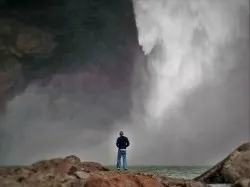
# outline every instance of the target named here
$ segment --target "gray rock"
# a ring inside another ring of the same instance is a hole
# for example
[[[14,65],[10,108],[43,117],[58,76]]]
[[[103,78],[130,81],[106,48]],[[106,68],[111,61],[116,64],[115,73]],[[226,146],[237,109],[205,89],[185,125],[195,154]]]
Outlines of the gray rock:
[[[244,178],[242,179],[241,179],[235,182],[232,186],[233,187],[250,187],[250,178]]]
[[[250,178],[250,143],[245,143],[239,147],[230,154],[223,160],[209,170],[204,173],[198,177],[197,176],[194,180],[212,184],[222,184],[229,183],[231,184],[243,178]]]

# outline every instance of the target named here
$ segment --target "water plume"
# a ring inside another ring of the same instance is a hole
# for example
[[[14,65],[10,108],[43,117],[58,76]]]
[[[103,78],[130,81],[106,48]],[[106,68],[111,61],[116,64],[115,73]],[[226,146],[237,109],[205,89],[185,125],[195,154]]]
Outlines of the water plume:
[[[181,106],[184,99],[198,87],[206,82],[213,83],[219,82],[225,72],[229,72],[233,67],[235,63],[234,59],[230,58],[222,62],[220,58],[221,49],[225,48],[229,49],[231,43],[241,37],[247,37],[249,33],[241,31],[239,12],[243,9],[248,9],[248,3],[246,0],[232,1],[234,0],[227,1],[221,0],[217,1],[197,0],[162,0],[158,1],[150,0],[134,0],[134,8],[138,33],[138,39],[147,57],[148,62],[147,69],[150,80],[145,84],[150,84],[146,98],[144,101],[146,124],[149,126],[162,125],[163,118],[171,117],[171,112]]]

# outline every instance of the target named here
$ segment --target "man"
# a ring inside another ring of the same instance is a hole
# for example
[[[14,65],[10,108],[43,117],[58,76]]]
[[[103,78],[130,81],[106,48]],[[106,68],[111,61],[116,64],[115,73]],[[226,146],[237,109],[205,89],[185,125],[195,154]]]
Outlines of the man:
[[[127,170],[127,166],[126,153],[126,149],[130,144],[130,143],[127,137],[125,137],[123,131],[122,131],[118,134],[120,134],[120,137],[117,138],[116,145],[118,147],[117,164],[117,169],[120,170],[121,166],[121,156],[123,159],[123,169],[126,170]]]

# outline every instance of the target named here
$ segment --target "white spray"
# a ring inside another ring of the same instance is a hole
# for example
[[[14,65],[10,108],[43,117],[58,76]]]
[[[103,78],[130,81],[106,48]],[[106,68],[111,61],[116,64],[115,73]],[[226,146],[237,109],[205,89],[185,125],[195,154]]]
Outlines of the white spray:
[[[219,78],[218,73],[222,71],[227,72],[233,67],[234,63],[233,59],[229,59],[222,64],[218,59],[218,52],[220,48],[224,47],[233,40],[240,36],[249,34],[240,32],[240,23],[238,13],[241,7],[248,7],[248,0],[156,0],[135,0],[133,1],[137,27],[138,31],[139,43],[148,59],[148,69],[150,77],[150,84],[147,97],[144,101],[145,114],[145,121],[148,126],[161,125],[163,122],[163,118],[170,117],[170,112],[182,104],[184,98],[199,86],[206,81],[212,80],[218,82]]]

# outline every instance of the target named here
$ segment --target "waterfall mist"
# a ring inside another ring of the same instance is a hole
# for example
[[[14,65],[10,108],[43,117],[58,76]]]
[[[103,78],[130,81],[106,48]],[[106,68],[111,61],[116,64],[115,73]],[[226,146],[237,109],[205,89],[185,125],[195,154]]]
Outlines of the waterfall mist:
[[[85,160],[102,162],[112,164],[110,158],[113,153],[108,151],[106,146],[102,146],[103,142],[109,141],[110,137],[110,132],[116,119],[120,119],[126,116],[128,105],[126,93],[126,89],[111,90],[108,78],[103,75],[81,71],[72,73],[54,75],[51,81],[45,86],[41,87],[35,82],[29,85],[23,94],[16,96],[13,100],[9,102],[6,110],[6,114],[1,119],[1,127],[4,132],[4,137],[2,137],[1,162],[4,164],[14,165],[29,164],[38,160],[75,154]],[[106,153],[101,157],[95,152],[102,152]],[[86,83],[86,75],[89,79]]]
[[[87,161],[97,161],[105,165],[115,164],[117,151],[115,144],[119,131],[122,129],[132,144],[128,149],[128,165],[200,165],[213,164],[223,157],[240,144],[249,140],[249,15],[249,5],[247,0],[133,0],[133,10],[131,1],[82,1],[74,0],[61,10],[62,14],[52,14],[53,20],[60,16],[63,30],[70,35],[61,35],[63,48],[72,48],[71,52],[68,57],[64,59],[63,50],[58,52],[59,59],[55,66],[62,60],[67,61],[66,65],[48,77],[34,80],[29,80],[29,84],[24,92],[14,97],[7,105],[6,111],[0,120],[1,137],[0,142],[0,164],[29,164],[37,160],[74,154]],[[138,47],[138,41],[141,46],[142,50]],[[136,26],[138,33],[136,37]]]
[[[219,160],[240,143],[249,140],[249,29],[249,5],[247,0],[233,1],[220,0],[216,1],[198,0],[162,0],[158,1],[150,0],[133,0],[139,42],[146,56],[146,63],[138,61],[135,76],[135,85],[133,95],[134,106],[131,112],[135,128],[130,132],[135,138],[135,146],[132,159],[136,163],[143,163],[144,159],[148,162],[158,164],[211,164]]]

